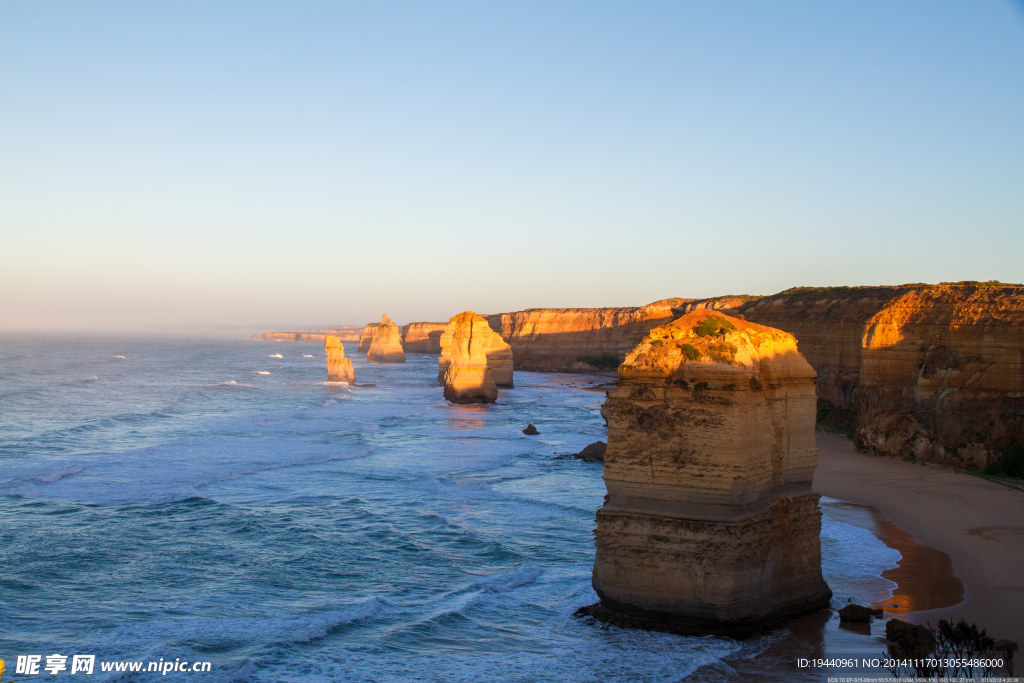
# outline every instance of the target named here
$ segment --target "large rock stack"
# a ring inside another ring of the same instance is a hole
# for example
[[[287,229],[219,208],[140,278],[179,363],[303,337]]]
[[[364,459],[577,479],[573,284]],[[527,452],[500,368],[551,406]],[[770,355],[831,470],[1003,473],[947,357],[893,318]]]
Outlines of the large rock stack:
[[[495,402],[499,386],[511,387],[513,383],[512,351],[509,345],[489,327],[486,319],[471,311],[466,311],[451,318],[447,328],[441,338],[438,381],[444,385],[444,395],[447,400],[457,403]]]
[[[780,620],[826,606],[831,594],[822,577],[820,563],[820,510],[811,483],[818,456],[815,440],[815,372],[799,352],[793,335],[706,310],[697,310],[654,330],[626,357],[605,407],[610,431],[603,473],[609,495],[597,514],[596,553],[593,584],[602,601],[584,611],[621,624],[689,633],[743,634],[762,629]]]
[[[351,360],[345,357],[344,350],[341,340],[337,336],[329,335],[325,335],[325,344],[326,360],[328,372],[328,381],[340,381],[354,384],[354,372]]]
[[[367,361],[377,363],[402,363],[406,361],[401,339],[401,332],[399,327],[385,314],[379,324],[373,331],[372,340],[366,355]]]

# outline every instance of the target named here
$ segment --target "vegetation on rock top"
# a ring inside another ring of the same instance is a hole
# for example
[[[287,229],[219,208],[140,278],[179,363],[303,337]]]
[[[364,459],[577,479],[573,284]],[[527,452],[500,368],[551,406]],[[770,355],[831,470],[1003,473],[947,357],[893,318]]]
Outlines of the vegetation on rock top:
[[[700,337],[715,336],[723,336],[728,332],[733,331],[737,328],[734,324],[724,318],[718,316],[710,315],[692,328],[695,334]]]

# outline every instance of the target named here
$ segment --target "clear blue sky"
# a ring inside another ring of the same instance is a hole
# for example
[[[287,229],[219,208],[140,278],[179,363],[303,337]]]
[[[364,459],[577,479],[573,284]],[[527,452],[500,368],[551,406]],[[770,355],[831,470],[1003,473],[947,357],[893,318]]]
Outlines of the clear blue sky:
[[[532,2],[191,2],[0,0],[0,327],[120,328],[158,324],[360,324],[387,312],[398,321],[444,319],[466,308],[486,312],[544,306],[638,305],[664,297],[773,292],[795,285],[846,285],[977,280],[1024,281],[1024,6],[1009,0],[800,1]]]

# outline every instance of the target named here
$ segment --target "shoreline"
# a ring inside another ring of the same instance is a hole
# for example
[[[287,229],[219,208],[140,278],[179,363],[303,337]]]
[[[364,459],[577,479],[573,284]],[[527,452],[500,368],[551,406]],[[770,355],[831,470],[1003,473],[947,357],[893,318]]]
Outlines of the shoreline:
[[[873,605],[885,609],[885,617],[874,624],[895,617],[922,624],[942,619],[965,620],[987,631],[991,638],[1024,642],[1024,545],[1024,494],[984,479],[942,468],[857,452],[851,440],[817,431],[819,462],[812,486],[823,496],[870,509],[875,536],[904,555],[898,566],[882,574],[899,585],[890,600]],[[955,600],[959,582],[963,582],[962,600]],[[945,567],[942,555],[949,556],[949,565]]]
[[[755,655],[730,656],[695,672],[685,679],[694,683],[749,680],[816,682],[831,676],[889,676],[888,670],[875,668],[799,668],[799,658],[872,658],[885,657],[885,623],[893,618],[920,624],[936,624],[939,619],[966,620],[985,630],[994,639],[1024,640],[1024,620],[1020,620],[1024,599],[1024,494],[974,476],[930,465],[924,465],[857,452],[851,440],[816,431],[820,455],[812,488],[826,499],[820,503],[824,516],[866,529],[902,556],[897,565],[881,572],[881,577],[894,583],[890,597],[877,601],[868,596],[833,596],[832,607],[790,621],[766,637],[764,647]],[[867,623],[846,623],[839,620],[838,610],[849,597],[852,602],[883,609],[884,615]]]
[[[901,556],[896,565],[885,570],[879,575],[895,584],[888,599],[869,601],[862,596],[850,596],[854,601],[884,611],[883,621],[892,618],[902,618],[913,613],[953,607],[964,600],[964,585],[955,572],[949,555],[936,548],[922,543],[908,531],[894,524],[874,507],[837,499],[823,498],[821,504],[823,511],[834,519],[866,529],[887,546],[899,552]]]

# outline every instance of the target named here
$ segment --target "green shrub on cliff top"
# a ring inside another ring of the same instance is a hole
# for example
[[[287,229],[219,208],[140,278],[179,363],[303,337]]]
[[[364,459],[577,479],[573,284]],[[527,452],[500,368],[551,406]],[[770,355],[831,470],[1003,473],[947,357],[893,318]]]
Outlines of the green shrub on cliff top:
[[[722,342],[709,346],[707,352],[711,359],[720,363],[733,363],[737,349],[734,345]]]
[[[723,336],[728,332],[736,329],[735,325],[723,318],[715,316],[709,316],[693,328],[696,335],[700,337],[704,337],[716,335]]]
[[[691,344],[687,343],[682,345],[682,351],[684,355],[687,359],[692,361],[697,359],[701,356],[700,351]]]

